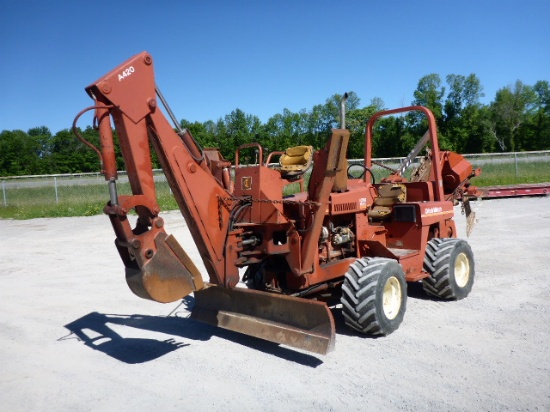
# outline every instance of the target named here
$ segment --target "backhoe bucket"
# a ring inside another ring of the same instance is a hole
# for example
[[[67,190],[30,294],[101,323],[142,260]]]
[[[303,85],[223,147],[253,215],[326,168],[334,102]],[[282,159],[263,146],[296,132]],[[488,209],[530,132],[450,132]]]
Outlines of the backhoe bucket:
[[[126,281],[133,293],[142,298],[164,303],[174,302],[191,293],[204,287],[204,283],[201,274],[187,254],[172,235],[168,235],[160,232],[155,238],[156,251],[148,261],[140,267],[134,260],[126,268]]]
[[[326,354],[334,348],[335,336],[335,329],[333,317],[328,307],[324,303],[316,301],[241,288],[229,289],[212,285],[204,289],[194,292],[195,300],[195,305],[190,318],[222,328],[312,352],[320,354]]]

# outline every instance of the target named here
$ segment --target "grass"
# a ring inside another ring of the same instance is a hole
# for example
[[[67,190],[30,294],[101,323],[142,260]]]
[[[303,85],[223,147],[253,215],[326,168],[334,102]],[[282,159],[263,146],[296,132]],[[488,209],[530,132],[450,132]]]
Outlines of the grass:
[[[58,186],[58,200],[56,204],[55,190],[53,186],[43,187],[7,188],[5,192],[7,205],[6,207],[0,194],[0,218],[9,219],[22,219],[80,216],[89,216],[101,214],[109,196],[107,186],[104,182],[103,184]],[[525,183],[535,183],[550,182],[550,166],[548,162],[533,162],[529,163],[520,163],[517,171],[514,164],[505,164],[489,163],[481,165],[483,171],[482,175],[472,180],[472,184],[479,186],[510,185]],[[156,185],[159,204],[162,210],[173,210],[178,208],[166,182],[158,182]],[[128,183],[119,183],[117,187],[119,194],[130,194],[130,188]],[[285,189],[285,195],[298,191],[298,184],[295,183]],[[375,171],[376,182],[380,179],[383,172]]]
[[[481,165],[482,170],[482,174],[471,181],[474,185],[481,186],[510,185],[526,183],[539,183],[550,182],[550,164],[547,162],[532,162],[530,163],[520,163],[516,172],[515,165],[511,164],[504,165],[500,164],[485,164]]]
[[[58,202],[56,203],[54,187],[20,188],[6,190],[8,206],[0,206],[0,218],[15,219],[49,218],[54,217],[89,216],[101,214],[109,198],[107,184],[94,184],[90,185],[58,186]],[[177,208],[177,204],[170,192],[168,184],[164,182],[156,185],[158,201],[162,210],[172,210]],[[121,183],[117,185],[118,194],[131,194],[129,183]]]

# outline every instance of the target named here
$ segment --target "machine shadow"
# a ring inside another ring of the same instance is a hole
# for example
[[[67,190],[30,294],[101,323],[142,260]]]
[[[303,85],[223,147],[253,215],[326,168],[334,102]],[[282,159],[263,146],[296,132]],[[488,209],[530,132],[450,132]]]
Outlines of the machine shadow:
[[[430,300],[443,301],[442,299],[438,299],[434,297],[427,295],[423,288],[422,282],[410,282],[407,286],[407,294],[409,298],[417,299],[422,300]]]
[[[178,349],[192,345],[188,343],[178,342],[173,338],[162,340],[152,338],[124,336],[113,329],[110,325],[121,325],[144,331],[161,333],[193,341],[206,341],[214,336],[290,361],[309,367],[316,367],[324,363],[320,359],[314,356],[264,340],[219,328],[184,317],[178,316],[177,308],[167,316],[127,315],[91,312],[65,325],[71,334],[58,339],[59,341],[77,338],[90,348],[100,351],[115,359],[128,364],[136,364],[148,362],[156,359]],[[182,303],[192,307],[193,297],[187,297]]]
[[[194,300],[193,296],[188,296],[171,312],[166,316],[107,314],[92,312],[65,325],[70,334],[59,339],[60,341],[76,338],[92,349],[100,351],[113,358],[125,363],[134,364],[149,362],[176,350],[190,345],[190,343],[179,342],[172,338],[161,340],[153,338],[123,336],[108,325],[118,325],[155,333],[161,333],[193,341],[207,341],[213,336],[268,354],[306,366],[315,368],[324,362],[318,357],[274,343],[250,336],[215,327],[186,317],[194,305]],[[333,302],[330,306],[335,322],[335,331],[337,335],[360,337],[366,339],[375,339],[379,337],[364,335],[359,333],[346,326],[341,306]],[[407,292],[409,298],[425,300],[432,300],[424,292],[421,283],[410,283]],[[182,305],[186,311],[178,311]]]

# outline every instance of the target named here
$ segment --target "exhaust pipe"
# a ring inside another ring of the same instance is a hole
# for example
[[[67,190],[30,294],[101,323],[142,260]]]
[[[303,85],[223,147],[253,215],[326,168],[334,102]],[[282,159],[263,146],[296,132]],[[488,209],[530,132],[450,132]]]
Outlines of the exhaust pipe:
[[[349,96],[347,92],[342,96],[342,98],[340,102],[340,113],[341,125],[341,129],[345,129],[346,127],[346,121],[345,117],[346,113],[346,102]]]

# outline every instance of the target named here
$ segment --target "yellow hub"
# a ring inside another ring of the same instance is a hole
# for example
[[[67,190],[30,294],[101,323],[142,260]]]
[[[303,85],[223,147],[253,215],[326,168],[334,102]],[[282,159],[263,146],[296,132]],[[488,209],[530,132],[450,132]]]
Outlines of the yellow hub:
[[[385,316],[390,320],[392,320],[396,317],[399,312],[401,306],[402,298],[402,290],[401,285],[397,277],[393,276],[386,281],[386,284],[384,285],[383,296],[383,301],[382,305]]]
[[[470,265],[468,257],[465,253],[460,253],[457,257],[455,261],[454,269],[455,281],[458,287],[464,287],[468,282],[470,278]]]

